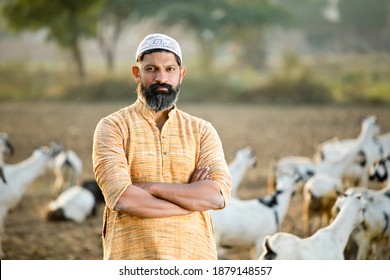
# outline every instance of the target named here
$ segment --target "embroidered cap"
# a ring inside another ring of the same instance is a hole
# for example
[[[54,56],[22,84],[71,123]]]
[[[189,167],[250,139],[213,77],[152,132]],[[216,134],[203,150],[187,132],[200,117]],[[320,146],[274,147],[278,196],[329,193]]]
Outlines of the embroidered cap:
[[[155,49],[163,49],[171,52],[175,54],[179,57],[180,61],[179,60],[179,65],[182,65],[182,56],[181,49],[177,41],[174,39],[168,36],[163,34],[155,33],[156,34],[151,34],[147,36],[142,40],[137,49],[135,57],[135,61],[137,62],[139,58],[144,52]]]

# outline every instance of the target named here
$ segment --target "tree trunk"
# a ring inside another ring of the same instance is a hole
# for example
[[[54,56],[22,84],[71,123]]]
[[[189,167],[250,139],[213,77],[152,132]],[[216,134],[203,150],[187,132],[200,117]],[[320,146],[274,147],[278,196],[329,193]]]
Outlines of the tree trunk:
[[[72,56],[77,68],[77,71],[80,78],[81,79],[83,80],[86,76],[84,65],[84,63],[81,51],[78,40],[76,40],[71,49],[72,53]]]
[[[122,30],[120,22],[111,26],[111,30],[108,28],[105,29],[101,27],[98,33],[98,43],[105,60],[106,64],[106,68],[109,73],[114,69],[114,58],[115,50],[119,36]],[[109,26],[108,22],[105,27]]]

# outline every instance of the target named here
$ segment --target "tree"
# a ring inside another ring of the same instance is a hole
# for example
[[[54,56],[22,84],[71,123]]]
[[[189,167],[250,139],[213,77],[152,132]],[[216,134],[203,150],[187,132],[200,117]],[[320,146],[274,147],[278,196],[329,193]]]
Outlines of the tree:
[[[104,4],[100,12],[98,17],[97,34],[98,43],[103,54],[106,62],[107,70],[110,71],[114,68],[114,57],[115,49],[121,33],[122,33],[124,25],[128,20],[135,20],[140,19],[134,6],[137,4],[137,0],[104,0]]]
[[[276,0],[282,5],[291,13],[293,21],[290,26],[301,29],[305,34],[309,42],[318,49],[324,49],[335,48],[340,50],[351,49],[363,51],[374,50],[382,50],[389,47],[390,7],[390,0]],[[339,20],[331,22],[324,17],[324,11],[332,3],[339,16]]]
[[[207,76],[213,73],[213,61],[218,46],[222,43],[229,42],[235,38],[240,43],[247,42],[249,32],[255,32],[256,35],[251,38],[258,38],[262,28],[265,26],[281,22],[287,15],[281,7],[272,4],[272,1],[232,0],[201,0],[188,2],[177,0],[171,0],[169,1],[164,1],[165,6],[158,15],[157,19],[169,26],[180,24],[192,31],[195,35],[202,51],[202,66]],[[259,41],[257,45],[261,45]]]
[[[390,33],[388,31],[390,27],[390,0],[341,0],[339,5],[341,16],[341,27],[345,38],[355,37],[358,42],[356,46],[355,43],[353,47],[361,48],[365,51],[372,49],[381,51],[389,48]]]
[[[44,29],[48,31],[47,39],[55,41],[59,46],[69,51],[73,60],[77,66],[78,73],[81,78],[85,77],[84,62],[80,46],[80,42],[82,38],[95,36],[96,30],[97,14],[101,4],[101,0],[68,0],[64,1],[60,0],[37,0],[33,1],[25,0],[5,0],[2,6],[2,13],[6,21],[12,29],[18,32],[26,30],[30,30],[34,31]]]
[[[226,35],[226,39],[233,41],[238,45],[240,50],[239,57],[240,60],[247,65],[256,68],[262,68],[264,64],[265,49],[264,38],[264,31],[268,28],[276,26],[282,26],[289,22],[290,16],[282,6],[278,5],[271,1],[235,0],[229,0],[230,8],[228,22],[225,27],[227,28]]]

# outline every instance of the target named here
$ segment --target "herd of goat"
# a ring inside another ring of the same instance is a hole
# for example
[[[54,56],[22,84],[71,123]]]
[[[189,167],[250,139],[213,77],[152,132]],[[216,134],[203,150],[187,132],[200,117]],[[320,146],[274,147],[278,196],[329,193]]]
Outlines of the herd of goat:
[[[367,259],[370,254],[377,259],[390,259],[390,154],[390,133],[382,134],[375,116],[368,116],[362,121],[360,134],[354,139],[332,139],[319,145],[312,158],[297,156],[284,157],[272,163],[268,176],[268,195],[260,198],[241,199],[237,192],[248,170],[256,165],[256,156],[253,150],[249,147],[237,151],[229,167],[232,178],[232,197],[224,210],[211,211],[214,227],[219,258],[224,259],[227,247],[249,250],[253,259],[345,259],[346,250],[350,250],[356,259]],[[55,143],[35,149],[31,156],[17,164],[7,164],[3,158],[13,154],[13,146],[6,132],[0,132],[0,259],[7,257],[1,245],[5,231],[4,222],[9,210],[17,206],[29,185],[50,169],[54,174],[53,195],[54,199],[47,204],[45,217],[47,221],[71,220],[80,223],[95,213],[97,205],[104,202],[104,198],[95,181],[86,181],[81,183],[83,164],[77,154]],[[304,236],[297,236],[290,232],[281,232],[281,226],[289,211],[291,199],[294,194],[301,195],[303,199],[302,208],[303,214]],[[375,182],[376,188],[369,187]]]
[[[67,150],[61,145],[55,143],[35,149],[30,157],[15,164],[8,164],[4,162],[4,156],[13,154],[14,148],[6,132],[1,132],[0,135],[0,259],[6,258],[6,255],[2,248],[2,243],[5,230],[5,220],[9,211],[14,208],[20,203],[27,188],[37,179],[50,169],[55,175],[55,182],[53,186],[53,194],[55,199],[49,202],[45,207],[45,213],[47,221],[60,221],[71,220],[77,222],[81,222],[96,212],[96,208],[98,204],[104,202],[103,196],[98,186],[95,181],[86,181],[80,184],[80,182],[83,166],[81,159],[71,150]]]

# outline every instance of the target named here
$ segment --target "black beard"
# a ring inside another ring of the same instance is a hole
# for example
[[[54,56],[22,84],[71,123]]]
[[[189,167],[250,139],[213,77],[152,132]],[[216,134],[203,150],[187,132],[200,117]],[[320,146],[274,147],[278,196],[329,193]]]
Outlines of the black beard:
[[[172,85],[165,83],[155,83],[146,88],[141,84],[141,93],[145,99],[146,102],[150,109],[155,112],[159,112],[171,108],[176,101],[178,96],[179,90],[179,85],[175,89]],[[159,87],[163,87],[167,89],[167,91],[156,90]]]

